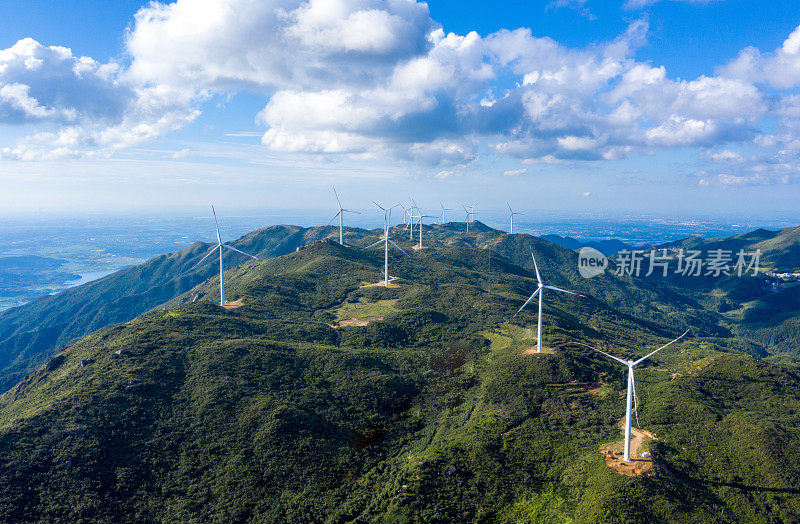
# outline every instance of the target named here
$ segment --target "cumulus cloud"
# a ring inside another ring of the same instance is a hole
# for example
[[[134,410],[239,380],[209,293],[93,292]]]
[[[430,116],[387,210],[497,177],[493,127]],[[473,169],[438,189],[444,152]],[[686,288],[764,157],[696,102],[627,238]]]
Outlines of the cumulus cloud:
[[[687,80],[670,78],[666,68],[635,60],[636,50],[647,42],[647,18],[632,21],[626,31],[611,41],[570,49],[547,37],[534,37],[530,29],[501,30],[490,35],[448,33],[430,17],[427,4],[410,0],[179,0],[169,4],[154,2],[139,10],[125,40],[129,64],[99,63],[60,47],[46,47],[28,39],[0,52],[0,122],[10,125],[33,124],[42,128],[18,144],[0,148],[0,154],[7,159],[106,153],[163,135],[194,120],[206,99],[246,91],[264,96],[264,106],[253,118],[265,129],[260,140],[265,147],[278,152],[353,156],[361,159],[388,158],[437,167],[438,173],[454,172],[479,159],[479,150],[516,158],[524,163],[616,160],[635,152],[687,147],[716,152],[702,155],[702,162],[734,164],[733,146],[748,144],[773,151],[739,161],[740,168],[766,169],[792,176],[783,166],[795,163],[793,154],[778,155],[778,151],[799,151],[800,101],[795,94],[766,92],[764,86],[786,90],[800,84],[800,27],[777,50],[767,53],[749,48],[712,75]],[[552,6],[583,7],[583,1],[558,0]],[[778,116],[778,123],[765,133],[764,120]],[[649,5],[653,1],[630,0],[630,7]]]
[[[0,52],[0,125],[36,125],[44,127],[38,132],[24,138],[17,144],[0,147],[0,158],[28,160],[66,158],[117,150],[154,138],[188,123],[196,116],[197,110],[190,107],[186,99],[164,86],[139,86],[130,84],[121,78],[121,67],[115,63],[101,64],[90,58],[74,56],[70,49],[57,46],[44,46],[29,37]]]
[[[800,27],[797,27],[789,36],[780,47],[772,52],[762,54],[757,48],[749,47],[742,50],[736,58],[720,69],[720,74],[727,77],[738,79],[753,83],[760,83],[781,89],[788,89],[800,85]]]

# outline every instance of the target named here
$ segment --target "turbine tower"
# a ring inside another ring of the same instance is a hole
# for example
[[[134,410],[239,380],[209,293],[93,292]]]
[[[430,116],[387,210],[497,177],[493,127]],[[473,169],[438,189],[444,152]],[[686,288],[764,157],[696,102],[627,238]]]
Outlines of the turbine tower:
[[[518,212],[514,212],[511,207],[509,203],[507,201],[507,204],[509,212],[509,217],[506,222],[510,222],[510,234],[513,234],[513,221],[514,215],[519,215],[524,213]]]
[[[202,263],[217,250],[219,250],[220,285],[220,306],[226,306],[224,280],[223,253],[223,247],[247,256],[258,261],[257,257],[244,252],[227,244],[222,243],[217,219],[213,204],[212,207],[212,213],[214,217],[217,240],[217,245],[214,247],[196,264],[190,269],[194,269]]]
[[[538,314],[537,350],[537,353],[541,353],[542,347],[542,320],[543,298],[544,289],[548,289],[560,292],[580,296],[578,297],[586,298],[585,296],[575,292],[566,290],[550,285],[545,285],[542,281],[534,255],[531,246],[531,253],[533,260],[538,286],[536,290],[519,309],[515,314],[514,319],[537,294],[539,295]]]
[[[334,186],[333,190],[337,201],[339,210],[335,216],[331,219],[327,225],[330,225],[338,216],[339,220],[339,240],[341,245],[343,245],[343,215],[347,212],[360,214],[360,212],[354,210],[344,209],[341,204],[341,202],[336,191]]]
[[[389,227],[391,212],[393,206],[388,209],[373,201],[374,204],[384,212],[384,237],[376,242],[362,249],[364,250],[368,249],[384,242],[384,252],[385,256],[384,273],[385,277],[384,284],[388,288],[390,279],[388,271],[388,248],[390,243],[405,255],[407,255],[407,253],[389,238]]]
[[[690,331],[687,330],[677,338],[637,360],[626,360],[621,359],[594,347],[581,343],[574,343],[576,344],[590,348],[628,367],[625,429],[624,462],[630,462],[630,449],[632,402],[636,402],[633,411],[636,412],[638,426],[638,401],[636,397],[635,387],[634,370],[636,366],[650,357],[659,351],[673,344],[685,336]]]

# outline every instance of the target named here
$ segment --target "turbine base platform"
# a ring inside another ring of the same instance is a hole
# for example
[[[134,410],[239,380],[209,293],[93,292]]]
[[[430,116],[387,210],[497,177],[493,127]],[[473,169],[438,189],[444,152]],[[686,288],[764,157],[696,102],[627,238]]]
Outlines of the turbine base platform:
[[[617,473],[628,476],[647,476],[651,474],[653,467],[653,461],[647,445],[650,440],[655,440],[655,438],[650,432],[636,428],[632,428],[631,451],[631,460],[627,462],[623,460],[624,440],[609,443],[602,446],[600,451],[603,455],[607,466],[615,470]],[[647,454],[646,457],[642,457],[643,452]]]

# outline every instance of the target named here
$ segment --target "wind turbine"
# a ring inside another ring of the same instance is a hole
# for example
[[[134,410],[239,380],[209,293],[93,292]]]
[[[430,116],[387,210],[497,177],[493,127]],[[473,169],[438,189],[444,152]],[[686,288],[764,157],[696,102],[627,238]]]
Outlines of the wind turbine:
[[[442,204],[444,203],[440,202],[441,210],[441,224],[444,224],[445,222],[445,211],[452,210],[451,208],[447,208]]]
[[[634,410],[636,414],[638,426],[638,399],[636,398],[634,372],[635,367],[659,351],[673,344],[685,336],[690,331],[687,330],[677,338],[637,360],[624,360],[598,349],[583,343],[574,343],[576,344],[590,348],[628,367],[627,391],[626,410],[625,434],[624,455],[623,459],[626,463],[630,461],[631,414],[632,410],[632,401],[635,402]]]
[[[537,294],[539,295],[538,314],[537,353],[541,353],[542,345],[542,319],[543,297],[544,289],[548,289],[560,292],[580,296],[578,297],[586,298],[585,296],[575,292],[566,290],[550,285],[545,285],[542,281],[534,255],[531,246],[531,253],[533,260],[538,285],[537,289],[518,310],[514,317],[514,319]]]
[[[423,225],[423,218],[435,218],[435,216],[421,214],[422,210],[418,208],[420,215],[418,215],[419,221],[419,249],[421,250],[423,247],[422,239]]]
[[[407,211],[409,219],[409,231],[410,237],[408,239],[413,240],[414,223],[414,219],[417,216],[413,214],[416,206],[416,204],[413,199],[414,198],[409,197],[411,204],[410,209]]]
[[[217,250],[219,250],[220,283],[220,305],[222,306],[226,305],[224,283],[223,251],[223,247],[242,254],[254,259],[258,261],[257,257],[244,252],[227,244],[222,243],[217,219],[213,204],[212,207],[212,213],[214,217],[217,238],[218,242],[216,246],[210,251],[194,266],[190,269],[194,269],[202,263]]]
[[[470,216],[470,212],[468,208],[464,205],[461,206],[464,208],[466,214],[465,219],[466,226],[466,230],[467,234],[469,232]]]
[[[510,222],[510,234],[513,234],[513,219],[514,215],[519,215],[524,213],[518,212],[514,212],[511,207],[509,203],[507,201],[507,205],[509,210],[509,220],[508,218],[506,222]]]
[[[393,206],[388,209],[373,201],[375,205],[384,211],[384,238],[362,249],[366,250],[379,244],[384,243],[385,259],[385,265],[384,269],[385,277],[384,284],[388,288],[390,279],[388,271],[388,248],[390,243],[405,255],[407,255],[407,253],[389,238],[389,227],[391,210]]]
[[[340,244],[343,245],[343,216],[345,212],[348,212],[360,214],[360,212],[343,208],[340,200],[334,186],[333,188],[339,209],[336,215],[331,219],[327,225],[330,225],[338,216],[339,220],[339,236]]]
[[[403,209],[404,215],[404,220],[403,224],[407,229],[409,225],[409,221],[411,214],[407,208],[401,204],[400,203],[400,207]]]

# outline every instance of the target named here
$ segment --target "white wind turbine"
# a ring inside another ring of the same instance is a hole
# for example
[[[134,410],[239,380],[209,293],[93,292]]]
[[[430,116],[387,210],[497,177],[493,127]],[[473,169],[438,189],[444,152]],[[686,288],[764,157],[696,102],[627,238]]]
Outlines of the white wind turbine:
[[[638,399],[636,398],[634,372],[635,367],[659,351],[673,344],[685,336],[690,331],[687,330],[677,338],[637,360],[624,360],[598,349],[583,343],[574,343],[576,344],[590,348],[628,367],[626,411],[625,432],[624,455],[623,459],[626,463],[630,461],[630,449],[632,402],[636,403],[633,409],[636,414],[638,426]]]
[[[339,220],[339,240],[341,245],[343,245],[343,217],[344,213],[348,212],[353,213],[360,214],[360,212],[354,210],[344,209],[341,204],[341,202],[336,191],[334,186],[333,191],[334,191],[338,206],[339,209],[336,215],[331,219],[327,225],[330,225],[338,216]]]
[[[436,218],[435,216],[429,215],[425,215],[421,214],[422,212],[421,208],[417,207],[419,208],[417,208],[420,213],[418,216],[419,220],[419,249],[421,250],[423,247],[422,237],[423,231],[423,218]]]
[[[411,215],[411,214],[407,208],[401,204],[400,203],[400,207],[403,209],[404,215],[404,220],[403,224],[407,229],[409,226],[409,222]]]
[[[384,211],[384,237],[376,242],[362,249],[368,249],[384,242],[385,261],[384,272],[385,276],[384,285],[388,288],[390,279],[388,271],[388,248],[390,243],[405,255],[407,255],[407,253],[389,238],[389,227],[391,212],[393,206],[387,209],[373,201],[375,205]]]
[[[509,210],[509,217],[506,222],[510,222],[510,234],[513,234],[513,221],[514,215],[520,215],[524,213],[520,212],[514,212],[511,207],[509,203],[507,201],[507,205]]]
[[[447,208],[442,204],[444,203],[440,202],[441,210],[441,224],[444,224],[445,222],[445,212],[449,210],[453,210],[451,208]]]
[[[409,197],[411,204],[410,208],[406,211],[404,207],[401,205],[408,215],[409,223],[408,230],[409,228],[409,239],[413,241],[414,223],[414,219],[418,217],[414,214],[416,206],[416,204],[413,199],[414,198]]]
[[[541,280],[541,278],[535,258],[531,246],[531,253],[533,260],[538,286],[536,290],[519,309],[515,314],[514,319],[537,294],[539,295],[538,314],[537,352],[537,353],[541,353],[542,347],[542,320],[543,298],[544,289],[548,289],[560,292],[580,296],[578,297],[586,298],[585,296],[575,292],[566,290],[553,286],[544,284]]]
[[[218,242],[216,246],[210,251],[194,266],[190,269],[193,269],[197,267],[216,251],[219,250],[220,285],[220,305],[222,306],[226,305],[224,283],[223,250],[225,248],[240,253],[256,260],[259,259],[255,256],[251,255],[222,242],[217,219],[213,204],[212,207],[212,213],[214,217],[217,238]]]
[[[467,234],[469,231],[470,217],[471,219],[470,210],[464,205],[461,206],[464,208],[466,215],[465,217],[466,229]]]

